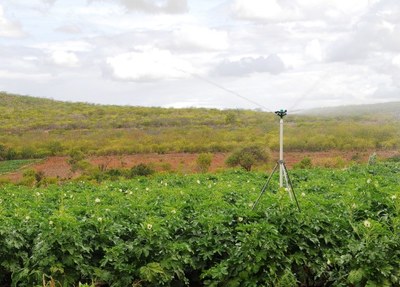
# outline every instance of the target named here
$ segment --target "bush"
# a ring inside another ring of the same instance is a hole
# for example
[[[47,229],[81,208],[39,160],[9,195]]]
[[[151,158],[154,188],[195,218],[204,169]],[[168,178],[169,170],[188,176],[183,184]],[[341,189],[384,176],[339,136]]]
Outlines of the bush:
[[[52,156],[58,155],[61,154],[64,149],[63,145],[58,141],[52,141],[47,144],[47,148]]]
[[[226,165],[233,167],[238,165],[245,169],[246,171],[250,171],[252,167],[254,164],[267,161],[269,157],[267,152],[262,148],[258,146],[249,146],[236,151],[229,156],[226,161]]]
[[[155,170],[150,166],[143,163],[141,163],[131,168],[129,175],[130,177],[141,176],[147,176],[151,175],[155,173]]]
[[[304,157],[301,161],[293,165],[295,166],[292,167],[296,168],[301,169],[308,169],[313,167],[312,162],[310,157]]]
[[[108,170],[106,172],[107,176],[111,177],[109,178],[112,179],[116,179],[124,175],[124,174],[123,170],[119,169],[114,169],[116,168]]]
[[[324,167],[327,168],[343,168],[346,166],[346,162],[342,157],[336,156],[338,157],[328,158],[324,158],[319,161],[319,165]]]
[[[212,162],[213,156],[211,153],[201,153],[197,158],[196,162],[197,166],[197,168],[200,172],[204,172],[203,173],[208,171],[210,167]]]
[[[36,171],[33,169],[28,169],[24,171],[22,180],[18,183],[25,186],[27,186],[31,187],[35,186],[36,182]]]
[[[88,163],[84,161],[85,155],[80,149],[72,149],[69,153],[69,158],[68,162],[71,166],[71,171],[74,172],[78,171],[79,170],[83,170],[86,168],[88,168]]]

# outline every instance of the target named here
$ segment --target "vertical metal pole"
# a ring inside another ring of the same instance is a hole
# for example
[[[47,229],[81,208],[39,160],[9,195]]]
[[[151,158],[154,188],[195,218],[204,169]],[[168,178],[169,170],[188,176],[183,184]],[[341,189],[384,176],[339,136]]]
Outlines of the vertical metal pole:
[[[283,171],[284,173],[283,166],[283,118],[281,118],[280,121],[280,149],[279,164],[280,168],[279,177],[279,185],[281,189],[283,186]]]

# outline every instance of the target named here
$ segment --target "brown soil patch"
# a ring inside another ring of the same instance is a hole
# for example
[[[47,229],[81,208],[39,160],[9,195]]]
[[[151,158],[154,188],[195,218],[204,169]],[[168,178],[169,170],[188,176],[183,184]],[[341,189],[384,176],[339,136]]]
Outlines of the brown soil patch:
[[[89,157],[88,160],[92,165],[106,170],[116,168],[130,168],[140,163],[149,164],[158,171],[174,171],[184,173],[192,173],[197,172],[196,161],[198,154],[176,153],[171,154],[142,154],[114,156],[103,156]],[[305,157],[310,157],[314,165],[323,165],[329,160],[333,161],[339,158],[348,161],[367,162],[369,157],[374,151],[358,152],[326,151],[328,152],[285,152],[285,161],[288,167],[290,168]],[[38,171],[42,171],[46,177],[54,177],[62,179],[66,179],[75,177],[79,175],[71,172],[71,168],[68,162],[68,157],[49,157],[41,162],[29,167]],[[225,161],[228,155],[224,153],[215,153],[210,168],[210,172],[214,172],[226,168]],[[14,182],[21,180],[23,171],[24,170],[2,176],[9,179]],[[380,159],[389,157],[400,153],[397,151],[376,151],[377,155]],[[272,155],[272,159],[278,159],[279,154],[275,151]]]

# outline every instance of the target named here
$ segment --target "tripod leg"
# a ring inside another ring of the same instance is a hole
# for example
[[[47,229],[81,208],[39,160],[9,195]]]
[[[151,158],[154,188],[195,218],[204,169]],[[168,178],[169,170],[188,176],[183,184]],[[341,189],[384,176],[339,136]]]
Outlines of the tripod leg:
[[[301,211],[301,210],[295,193],[293,187],[292,183],[290,178],[285,164],[283,162],[283,165],[285,172],[286,173],[288,182],[290,186],[291,192],[292,193],[296,203],[297,207],[300,213]]]
[[[278,167],[278,162],[273,169],[267,180],[262,189],[257,199],[253,205],[252,208],[252,210],[254,210],[259,201],[261,197],[264,193],[268,186],[271,179],[273,175],[277,169]]]
[[[293,201],[292,188],[290,184],[289,183],[288,174],[286,169],[283,162],[282,164],[281,162],[282,167],[281,167],[283,171],[283,175],[285,180],[287,190],[291,201]]]

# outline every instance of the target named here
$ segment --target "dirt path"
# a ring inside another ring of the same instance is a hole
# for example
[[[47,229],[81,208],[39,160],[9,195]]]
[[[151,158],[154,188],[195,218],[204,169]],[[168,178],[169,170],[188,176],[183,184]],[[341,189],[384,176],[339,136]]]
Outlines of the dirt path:
[[[99,156],[87,158],[92,165],[105,169],[120,168],[129,168],[141,163],[150,164],[158,171],[176,171],[184,173],[191,173],[196,172],[196,160],[199,154],[175,153],[171,154],[144,154],[113,156]],[[294,164],[300,161],[305,157],[309,157],[314,165],[325,165],[341,159],[347,162],[353,160],[360,162],[367,162],[369,157],[373,151],[357,152],[327,151],[329,152],[285,152],[285,160],[289,169]],[[68,157],[49,157],[41,162],[30,167],[37,171],[42,171],[46,177],[70,178],[78,175],[72,173],[70,165],[68,163]],[[225,161],[228,155],[224,153],[218,153],[214,155],[210,169],[210,173],[226,168]],[[4,176],[14,182],[18,181],[22,178],[23,170],[17,172],[8,174]],[[397,151],[377,151],[378,158],[386,158],[400,153]],[[271,158],[278,159],[278,153],[273,153]]]

